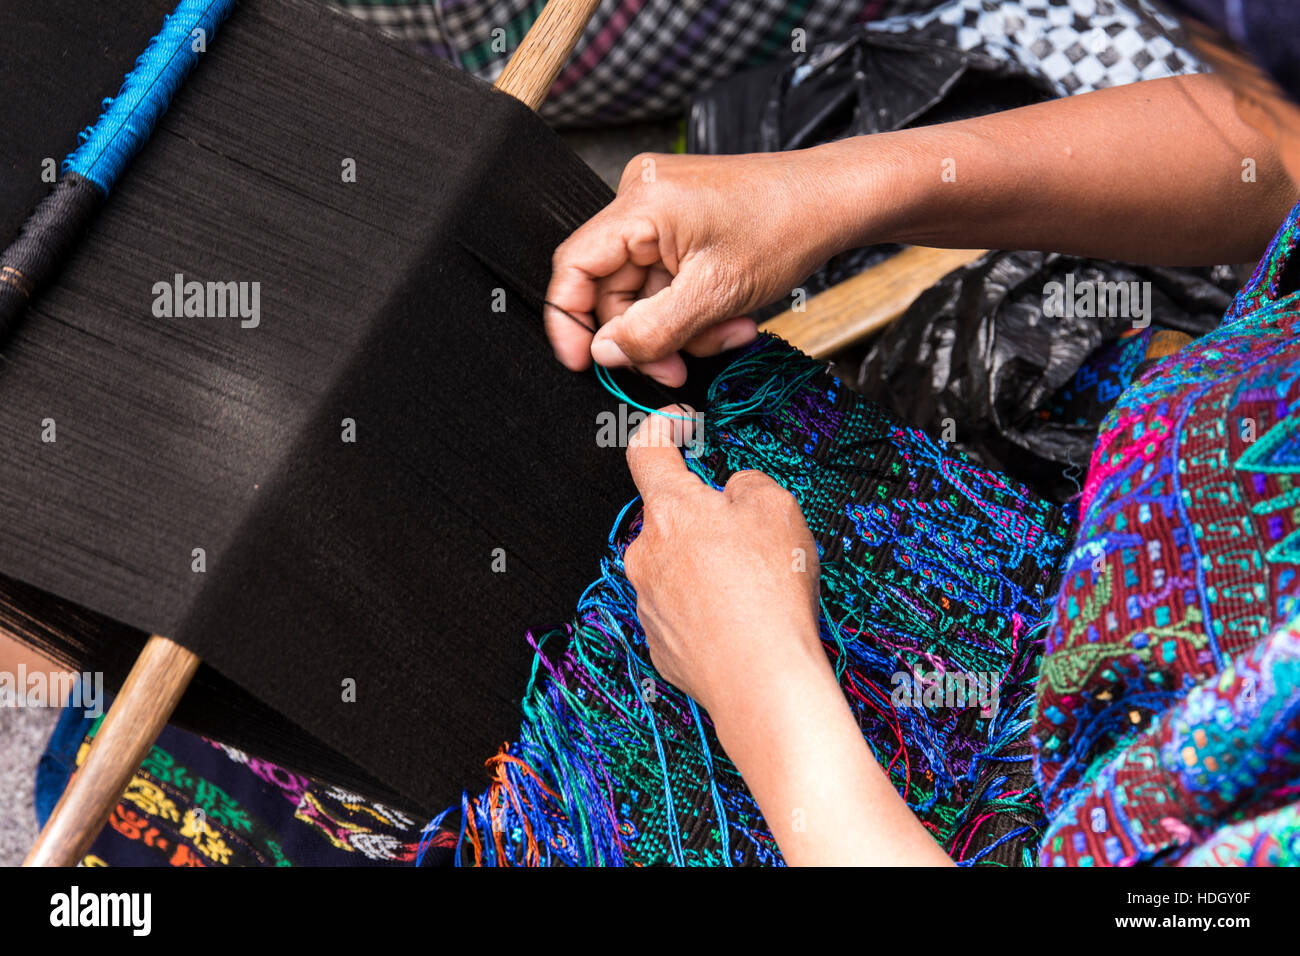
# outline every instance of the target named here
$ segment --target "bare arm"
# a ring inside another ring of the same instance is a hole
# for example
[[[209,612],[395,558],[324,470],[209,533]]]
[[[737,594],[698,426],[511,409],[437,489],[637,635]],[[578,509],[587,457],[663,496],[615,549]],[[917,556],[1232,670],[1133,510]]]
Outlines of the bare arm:
[[[784,295],[834,253],[870,242],[897,241],[963,248],[1040,249],[1155,264],[1242,262],[1257,258],[1297,196],[1271,141],[1238,119],[1229,87],[1210,75],[1143,82],[951,124],[850,139],[807,150],[738,156],[644,156],[630,162],[616,199],[556,250],[547,300],[601,328],[594,336],[558,310],[548,310],[547,325],[558,359],[576,371],[595,361],[612,366],[633,364],[668,385],[681,384],[686,374],[678,349],[707,354],[743,344],[757,333],[745,313]],[[1253,183],[1242,178],[1253,160]]]
[[[720,742],[752,791],[788,865],[858,865],[947,866],[953,863],[904,802],[867,747],[823,653],[804,667],[787,667],[762,684],[761,692],[735,697],[713,716]],[[761,670],[749,679],[763,677]]]
[[[1200,75],[1143,82],[955,123],[843,141],[823,147],[823,161],[843,170],[845,195],[897,198],[881,207],[860,202],[846,215],[845,247],[883,239],[957,248],[1028,248],[1150,264],[1195,265],[1252,261],[1259,257],[1297,196],[1271,141],[1239,120],[1230,89],[1215,76]]]

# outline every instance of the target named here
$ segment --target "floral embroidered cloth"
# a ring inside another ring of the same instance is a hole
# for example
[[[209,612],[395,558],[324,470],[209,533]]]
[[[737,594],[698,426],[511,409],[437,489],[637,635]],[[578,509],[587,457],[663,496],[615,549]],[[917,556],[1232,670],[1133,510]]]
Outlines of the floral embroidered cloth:
[[[296,865],[351,866],[407,865],[415,859],[420,828],[411,814],[319,782],[214,741],[167,726],[136,773],[83,862],[89,866],[292,866]],[[73,771],[82,764],[101,720],[84,717],[79,709],[66,708],[37,770],[37,814],[44,825]]]

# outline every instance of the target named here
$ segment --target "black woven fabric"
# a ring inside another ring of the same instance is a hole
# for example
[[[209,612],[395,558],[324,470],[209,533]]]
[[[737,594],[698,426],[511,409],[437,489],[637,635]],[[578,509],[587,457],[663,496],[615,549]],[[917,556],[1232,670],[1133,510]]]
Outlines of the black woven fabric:
[[[614,404],[590,376],[572,376],[554,363],[537,314],[554,246],[610,198],[601,182],[523,105],[446,66],[413,58],[352,21],[300,0],[241,2],[51,287],[35,298],[0,362],[0,592],[3,627],[75,664],[103,667],[115,684],[148,632],[166,634],[196,651],[206,663],[177,718],[188,726],[297,768],[432,810],[482,781],[482,761],[516,732],[531,656],[525,629],[567,619],[595,568],[613,516],[633,493],[620,448],[598,448],[596,415]],[[160,316],[156,283],[258,283],[259,316]]]

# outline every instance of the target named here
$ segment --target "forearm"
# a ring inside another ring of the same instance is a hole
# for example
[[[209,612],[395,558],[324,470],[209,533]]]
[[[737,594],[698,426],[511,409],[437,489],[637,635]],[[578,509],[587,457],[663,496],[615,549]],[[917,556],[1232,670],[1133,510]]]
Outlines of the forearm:
[[[740,770],[790,865],[945,865],[951,862],[902,800],[868,749],[824,657],[783,663],[778,673],[765,674],[756,667],[749,675],[751,692],[728,702],[719,713],[711,712],[722,746]]]
[[[855,138],[806,151],[809,177],[821,194],[809,199],[819,228],[834,235],[835,249],[888,240],[955,248],[1037,249],[1141,263],[1189,265],[1252,261],[1259,256],[1297,196],[1270,141],[1238,119],[1229,89],[1213,76],[1191,76],[1139,83],[950,124]],[[1253,181],[1242,181],[1245,160],[1253,160]]]

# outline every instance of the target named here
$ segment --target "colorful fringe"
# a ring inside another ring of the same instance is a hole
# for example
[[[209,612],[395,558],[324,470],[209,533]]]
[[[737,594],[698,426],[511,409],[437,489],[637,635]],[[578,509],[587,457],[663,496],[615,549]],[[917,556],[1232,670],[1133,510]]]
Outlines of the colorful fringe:
[[[754,467],[772,475],[798,498],[821,552],[822,639],[866,740],[898,789],[938,841],[960,862],[1020,864],[1033,859],[1044,823],[1041,802],[1033,785],[1027,736],[1040,648],[1037,632],[1054,592],[1056,569],[1066,547],[1066,516],[1024,489],[946,452],[941,443],[891,420],[808,359],[776,340],[763,338],[726,371],[713,385],[703,448],[691,467],[717,487],[734,471]],[[489,865],[703,865],[780,864],[781,857],[755,803],[694,702],[660,677],[650,663],[621,555],[640,527],[635,501],[618,518],[597,578],[584,595],[568,628],[530,637],[537,651],[519,738],[488,762],[495,779],[486,791],[445,812],[425,829],[425,848],[457,841],[456,861]]]

